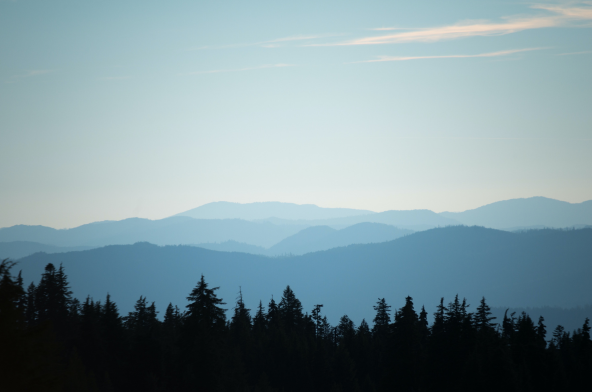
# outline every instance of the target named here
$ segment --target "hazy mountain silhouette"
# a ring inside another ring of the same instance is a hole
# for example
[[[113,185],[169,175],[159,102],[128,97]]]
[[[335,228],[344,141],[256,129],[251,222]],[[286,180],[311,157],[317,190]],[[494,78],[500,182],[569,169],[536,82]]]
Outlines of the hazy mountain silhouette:
[[[52,253],[59,253],[75,251],[92,249],[92,247],[86,247],[82,246],[78,247],[59,247],[35,242],[25,241],[16,241],[12,242],[0,242],[0,260],[3,260],[7,258],[14,260],[39,252]]]
[[[312,226],[328,226],[336,229],[340,229],[360,223],[380,223],[394,226],[403,229],[407,229],[415,231],[425,230],[437,227],[456,225],[460,224],[457,220],[443,216],[429,210],[392,210],[379,213],[340,218],[316,220],[291,220],[272,218],[262,220],[279,226],[286,225],[292,225],[296,224]]]
[[[327,226],[314,226],[305,229],[281,241],[270,248],[270,251],[280,254],[302,254],[308,252],[300,252],[299,250],[308,248],[311,243],[321,242],[328,236],[337,232],[338,231]]]
[[[203,219],[194,219],[187,217],[173,217],[159,220],[132,218],[119,221],[109,221],[93,223],[70,229],[59,230],[41,226],[29,226],[21,225],[0,229],[0,242],[29,241],[59,246],[89,246],[94,247],[115,244],[132,244],[136,242],[145,241],[160,245],[179,244],[192,244],[206,242],[222,242],[230,240],[268,247],[291,235],[296,233],[306,226],[291,225],[287,226],[277,226],[267,222],[254,222],[236,219],[215,220]]]
[[[193,246],[211,250],[227,252],[238,252],[255,254],[264,255],[268,254],[268,249],[261,247],[231,240],[220,243],[210,243],[190,244]]]
[[[370,214],[374,213],[373,211],[341,208],[324,208],[311,204],[297,205],[299,204],[277,202],[235,203],[222,201],[205,204],[201,206],[175,215],[176,216],[186,216],[198,219],[233,219],[256,220],[264,219],[274,217],[282,219],[295,220],[312,220],[336,218]]]
[[[466,225],[476,225],[499,229],[516,230],[522,228],[537,227],[564,228],[585,225],[592,225],[592,200],[579,203],[572,203],[541,197],[533,197],[529,198],[514,199],[496,202],[475,209],[462,212],[443,212],[439,215],[449,218],[454,219]]]
[[[130,311],[138,297],[143,294],[162,311],[169,302],[184,307],[186,294],[196,283],[202,273],[213,286],[220,286],[220,296],[230,303],[236,298],[240,285],[247,306],[253,310],[261,299],[266,303],[272,295],[279,295],[288,283],[297,294],[306,310],[318,303],[324,304],[323,312],[334,322],[346,312],[357,324],[364,318],[371,320],[374,314],[372,307],[377,298],[385,297],[393,307],[400,307],[405,297],[411,295],[418,307],[425,303],[427,311],[432,312],[442,295],[449,302],[457,293],[475,307],[484,295],[490,305],[500,307],[583,306],[592,302],[592,286],[589,282],[592,271],[592,229],[572,230],[543,230],[515,233],[477,227],[447,227],[415,233],[393,241],[375,244],[355,245],[280,259],[241,253],[220,252],[189,246],[158,246],[145,243],[104,247],[85,251],[54,254],[38,253],[22,259],[15,270],[22,269],[26,284],[32,280],[37,281],[46,263],[63,264],[75,295],[81,299],[88,295],[101,300],[108,291],[124,313]]]
[[[314,226],[304,229],[293,235],[282,240],[269,248],[265,248],[235,241],[228,241],[221,243],[211,243],[191,244],[195,246],[212,250],[230,252],[239,252],[270,256],[301,255],[307,253],[355,244],[378,243],[392,240],[413,232],[409,230],[399,229],[389,225],[373,223],[361,223],[339,230],[334,229],[327,226]]]
[[[553,227],[546,226],[542,225],[534,225],[536,226],[531,226],[513,227],[504,229],[504,230],[514,232],[526,231],[533,230],[537,230],[553,228]],[[577,225],[572,225],[567,227],[563,227],[563,228],[568,229],[577,229],[592,228],[592,225],[591,225],[575,224]]]
[[[412,233],[412,230],[399,229],[393,226],[377,223],[361,223],[339,230],[334,229],[327,226],[316,226],[305,229],[281,241],[270,248],[267,254],[272,255],[279,255],[286,254],[301,255],[306,253],[319,251],[356,244],[377,243],[389,241]]]

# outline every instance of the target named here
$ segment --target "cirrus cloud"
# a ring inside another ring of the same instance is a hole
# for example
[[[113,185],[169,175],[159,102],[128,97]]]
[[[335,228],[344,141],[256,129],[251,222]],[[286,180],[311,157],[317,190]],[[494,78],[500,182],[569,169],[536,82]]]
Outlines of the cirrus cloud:
[[[361,61],[355,62],[358,63],[380,62],[401,61],[432,59],[459,58],[469,58],[490,57],[494,57],[505,56],[517,53],[529,51],[545,49],[546,48],[525,48],[523,49],[516,49],[499,51],[479,54],[444,55],[424,56],[381,56],[377,59]]]
[[[444,26],[423,28],[383,35],[359,38],[343,42],[324,44],[310,44],[305,46],[350,46],[390,44],[414,42],[432,42],[477,36],[495,36],[509,34],[527,30],[556,27],[581,26],[581,21],[592,21],[592,8],[589,1],[578,6],[542,5],[535,5],[530,8],[550,11],[551,15],[540,15],[513,17],[504,17],[502,22],[477,21],[465,22]],[[389,30],[401,30],[401,28],[383,28],[374,29],[381,31]],[[583,26],[590,27],[589,23]]]
[[[229,69],[221,69],[204,71],[200,71],[185,73],[181,75],[184,75],[211,74],[216,73],[238,72],[245,71],[263,69],[270,68],[292,67],[296,65],[290,64],[278,63],[280,64],[268,64],[259,66],[243,68]]]

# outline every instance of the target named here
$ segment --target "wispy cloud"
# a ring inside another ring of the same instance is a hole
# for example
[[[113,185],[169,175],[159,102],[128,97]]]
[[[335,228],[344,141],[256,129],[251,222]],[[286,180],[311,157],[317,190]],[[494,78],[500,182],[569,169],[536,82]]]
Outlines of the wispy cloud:
[[[323,38],[331,37],[340,35],[342,34],[321,34],[319,35],[297,35],[285,37],[264,41],[245,43],[224,45],[212,46],[204,46],[192,48],[189,48],[188,51],[202,50],[213,49],[224,49],[233,48],[248,47],[257,46],[265,48],[274,48],[281,47],[288,43],[293,42],[312,40]]]
[[[580,6],[540,5],[531,6],[533,8],[551,12],[553,15],[539,15],[515,17],[503,17],[503,22],[475,21],[463,22],[452,25],[417,29],[391,34],[360,38],[344,42],[324,44],[310,44],[306,46],[346,46],[390,44],[412,42],[432,42],[477,36],[491,36],[504,35],[526,30],[555,27],[571,26],[578,25],[578,21],[587,21],[592,20],[592,8],[587,1]],[[379,32],[390,28],[378,28]],[[391,29],[399,30],[399,27]]]
[[[587,1],[579,3],[582,5],[587,5],[585,6],[556,5],[552,5],[542,4],[534,5],[530,8],[541,9],[553,12],[561,15],[568,18],[573,19],[587,20],[592,19],[592,7],[589,6],[592,5],[592,2]]]
[[[477,54],[469,55],[471,54],[451,55],[425,56],[381,56],[377,59],[361,61],[355,62],[358,63],[381,62],[398,61],[420,60],[429,59],[461,58],[495,57],[510,55],[516,53],[529,51],[545,49],[546,48],[525,48],[523,49],[517,49],[500,51],[487,53]]]
[[[264,42],[268,43],[284,42],[293,41],[310,40],[314,39],[323,38],[333,35],[298,35],[294,36],[291,36],[272,40]]]
[[[18,81],[22,79],[40,76],[46,74],[53,72],[55,70],[30,70],[26,72],[21,74],[17,74],[10,77],[6,82],[7,83],[13,83]]]
[[[29,71],[25,74],[21,75],[21,77],[30,77],[37,76],[45,74],[52,72],[52,70],[33,70]]]
[[[418,29],[414,28],[396,27],[382,27],[378,28],[372,28],[368,30],[377,31],[385,31],[404,30],[416,30]]]
[[[185,73],[180,75],[187,75],[210,74],[216,73],[237,72],[270,68],[292,67],[296,65],[290,64],[286,64],[281,63],[277,64],[270,64],[253,67],[242,68],[234,69],[223,69],[204,71],[200,71]]]
[[[108,76],[100,78],[100,80],[109,81],[122,80],[126,80],[131,78],[131,76]]]
[[[560,56],[575,55],[588,54],[592,53],[592,51],[582,51],[578,52],[574,52],[564,53],[556,54]]]
[[[447,139],[452,140],[521,140],[554,141],[592,141],[592,138],[580,138],[546,137],[548,138],[542,137],[471,137],[439,136],[393,136],[392,139],[407,139],[430,140],[443,140]]]

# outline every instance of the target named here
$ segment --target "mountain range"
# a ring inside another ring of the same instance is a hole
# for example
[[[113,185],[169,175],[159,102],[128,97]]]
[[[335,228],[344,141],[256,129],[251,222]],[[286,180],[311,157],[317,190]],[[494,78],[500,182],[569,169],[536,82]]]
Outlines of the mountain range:
[[[319,251],[356,244],[377,243],[388,241],[413,233],[411,230],[399,229],[390,225],[375,223],[359,223],[340,230],[334,229],[328,226],[314,226],[306,228],[295,234],[282,240],[268,249],[234,241],[228,241],[221,243],[213,243],[195,244],[195,246],[218,251],[240,252],[272,256],[300,255],[312,252]]]
[[[171,217],[159,220],[152,220],[137,218],[132,218],[119,221],[109,221],[93,223],[70,229],[63,229],[59,230],[42,226],[31,226],[19,225],[0,229],[0,242],[25,241],[30,241],[59,246],[101,246],[119,244],[131,244],[138,242],[145,241],[160,245],[185,244],[204,242],[221,242],[231,240],[253,244],[259,246],[270,247],[283,239],[298,232],[307,226],[289,225],[279,226],[266,222],[255,222],[237,219],[195,219],[187,217]]]
[[[388,241],[413,232],[439,227],[459,225],[473,225],[508,230],[523,230],[533,228],[558,227],[585,227],[592,224],[592,201],[580,203],[569,203],[541,197],[501,201],[464,212],[449,212],[437,213],[427,210],[387,211],[378,213],[366,210],[335,208],[323,208],[316,206],[274,202],[240,204],[225,202],[210,203],[169,218],[157,220],[133,218],[116,221],[96,222],[69,229],[58,230],[49,227],[19,225],[0,229],[0,257],[20,257],[40,251],[61,252],[72,250],[63,248],[82,247],[86,249],[109,245],[148,242],[158,245],[190,244],[221,251],[237,251],[272,256],[291,254],[298,255],[340,246]]]
[[[579,203],[572,203],[541,197],[534,197],[530,198],[506,200],[493,203],[474,209],[461,212],[443,212],[439,214],[465,225],[476,225],[493,228],[509,230],[521,228],[536,227],[564,228],[577,226],[592,225],[592,200]]]
[[[108,246],[91,250],[52,254],[38,253],[21,259],[15,270],[22,269],[26,283],[38,279],[46,263],[63,264],[76,297],[83,298],[88,295],[101,300],[108,291],[124,313],[129,311],[140,295],[146,295],[162,312],[169,302],[183,307],[188,294],[202,274],[213,287],[220,286],[219,294],[227,303],[226,309],[232,307],[240,289],[249,308],[255,309],[261,299],[266,306],[272,295],[279,296],[286,285],[290,285],[309,312],[316,303],[325,304],[323,310],[334,324],[346,312],[357,324],[364,318],[371,320],[376,299],[385,297],[394,308],[401,307],[406,296],[412,296],[417,306],[425,305],[428,312],[432,312],[442,296],[448,303],[457,293],[475,307],[483,295],[492,307],[571,307],[588,305],[592,296],[592,286],[588,283],[592,272],[592,229],[570,230],[540,230],[516,233],[476,227],[455,226],[418,232],[388,242],[348,246],[286,258],[273,258],[243,253],[219,252],[191,246],[159,246],[147,243]]]
[[[427,210],[416,210],[375,212],[367,210],[336,208],[323,208],[312,205],[300,205],[289,203],[269,202],[244,204],[225,202],[210,203],[176,215],[187,216],[199,219],[227,219],[231,218],[258,221],[264,220],[277,225],[326,226],[341,228],[364,222],[382,223],[418,231],[440,226],[464,224],[470,226],[475,225],[504,230],[513,230],[519,228],[541,227],[558,228],[592,225],[592,200],[579,203],[571,203],[543,197],[532,197],[500,201],[462,212],[445,212],[437,213]]]
[[[311,204],[306,204],[300,205],[292,203],[274,202],[263,202],[247,203],[243,204],[221,201],[206,204],[190,210],[176,214],[175,216],[185,216],[197,219],[229,219],[260,220],[270,218],[276,218],[288,220],[310,220],[329,219],[372,214],[374,211],[342,208],[324,208]]]

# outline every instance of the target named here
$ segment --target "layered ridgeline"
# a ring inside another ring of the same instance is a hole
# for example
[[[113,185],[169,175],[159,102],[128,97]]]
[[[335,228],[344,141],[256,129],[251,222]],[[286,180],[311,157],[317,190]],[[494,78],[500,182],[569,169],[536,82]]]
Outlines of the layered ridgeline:
[[[199,219],[229,219],[260,220],[270,218],[276,218],[286,220],[316,220],[340,218],[373,214],[376,212],[366,210],[339,208],[325,208],[310,204],[301,205],[292,203],[274,202],[236,203],[222,201],[205,204],[201,206],[175,215],[176,216],[184,216]]]
[[[341,209],[273,202],[244,204],[219,202],[209,204],[176,216],[159,220],[132,218],[119,221],[96,222],[69,229],[57,230],[49,227],[20,225],[0,229],[0,257],[18,258],[38,251],[53,252],[69,251],[68,247],[83,247],[87,248],[141,242],[148,242],[159,245],[197,244],[207,248],[224,251],[239,251],[272,256],[288,254],[299,254],[353,244],[381,242],[391,240],[412,232],[407,227],[422,229],[457,224],[457,222],[426,210],[404,211],[390,211],[379,213],[362,210]],[[304,230],[322,225],[329,226],[325,228]],[[287,218],[300,218],[293,221]]]
[[[457,226],[429,230],[408,235],[393,241],[375,244],[355,245],[288,258],[271,258],[248,254],[220,252],[188,246],[158,246],[146,243],[105,247],[91,250],[58,254],[37,254],[21,259],[15,271],[22,269],[25,282],[36,281],[47,263],[65,266],[75,296],[82,299],[89,295],[99,301],[108,291],[124,312],[128,312],[141,294],[162,310],[170,303],[183,305],[188,291],[203,273],[213,286],[220,286],[220,296],[232,304],[241,287],[247,306],[254,309],[261,299],[266,304],[273,295],[279,295],[288,283],[297,292],[305,308],[311,310],[315,304],[322,303],[331,323],[346,313],[356,322],[373,317],[372,303],[383,296],[394,306],[402,306],[397,302],[410,294],[419,306],[423,304],[430,313],[435,310],[435,299],[445,295],[447,302],[457,294],[467,298],[469,304],[477,304],[483,295],[493,307],[571,307],[588,305],[592,296],[592,286],[589,281],[592,271],[592,229],[570,230],[543,230],[515,233],[482,228]]]
[[[382,223],[417,231],[442,226],[463,224],[470,226],[474,225],[505,230],[512,230],[530,228],[568,228],[592,225],[592,200],[579,203],[571,203],[543,197],[532,197],[500,201],[474,209],[461,212],[443,212],[437,214],[428,210],[419,210],[374,212],[366,210],[331,208],[323,208],[312,205],[302,205],[274,202],[244,204],[224,202],[211,203],[176,215],[204,219],[219,219],[236,218],[255,221],[264,220],[279,225],[288,225],[295,224],[311,226],[329,226],[335,228],[341,228],[364,222]]]
[[[28,241],[13,241],[11,242],[0,242],[0,260],[8,258],[15,260],[38,252],[53,253],[60,253],[83,250],[93,249],[95,247],[76,246],[78,247],[64,247],[49,245],[41,243]]]
[[[460,213],[445,212],[438,214],[428,210],[390,211],[375,213],[371,211],[334,208],[323,208],[312,205],[301,205],[274,202],[245,204],[221,202],[208,204],[170,218],[155,220],[134,218],[117,221],[98,222],[69,229],[57,230],[50,227],[21,225],[0,229],[0,257],[18,258],[38,251],[58,252],[109,245],[148,242],[160,245],[192,244],[210,249],[224,251],[236,251],[273,256],[291,254],[296,255],[354,244],[374,243],[391,240],[414,231],[464,224],[512,230],[547,227],[584,227],[592,224],[592,201],[574,204],[544,198],[536,198],[507,200]]]
[[[133,227],[126,231],[117,227],[129,222],[109,222],[103,225],[95,225],[94,230],[87,238],[87,242],[96,245],[71,247],[50,245],[44,243],[28,241],[18,241],[0,242],[0,258],[9,258],[16,259],[39,252],[56,253],[89,249],[111,244],[131,244],[137,242],[151,242],[159,245],[188,244],[218,251],[251,253],[272,256],[297,255],[354,244],[375,243],[389,241],[411,233],[411,230],[399,229],[390,225],[374,223],[362,223],[338,230],[325,226],[315,226],[303,229],[282,239],[282,237],[300,228],[299,226],[283,226],[274,232],[274,225],[263,222],[258,223],[240,220],[182,220],[178,224],[166,225],[153,224],[159,221],[147,221],[146,227],[153,226],[152,230],[139,230]],[[31,235],[35,240],[65,244],[81,242],[79,234],[76,229],[83,230],[87,228],[82,227],[65,231],[43,228],[39,235]],[[5,230],[6,238],[26,238],[25,234],[9,236],[11,230]],[[279,238],[279,242],[268,248],[264,246]],[[196,240],[212,241],[196,244],[191,243]],[[262,245],[251,245],[249,241]],[[22,229],[18,226],[10,229]],[[33,227],[33,234],[38,228]]]
[[[592,225],[592,200],[579,203],[572,203],[541,197],[531,197],[533,198],[516,199],[501,201],[463,212],[442,212],[440,215],[457,221],[465,225],[476,225],[505,230],[516,230],[534,228],[558,228],[579,227]]]
[[[0,242],[29,241],[62,247],[77,246],[101,246],[119,244],[131,244],[141,241],[145,241],[160,245],[169,245],[188,244],[204,242],[221,242],[231,240],[267,247],[271,246],[285,238],[296,233],[306,227],[293,225],[287,226],[277,226],[267,222],[254,222],[237,219],[195,219],[187,217],[172,217],[159,220],[132,218],[119,221],[108,221],[92,223],[69,229],[63,229],[59,230],[42,226],[29,226],[21,225],[0,229]]]
[[[240,252],[272,256],[298,255],[356,244],[377,243],[390,241],[412,233],[413,231],[399,228],[389,225],[377,223],[360,223],[339,230],[326,226],[312,226],[282,240],[268,249],[234,241],[229,241],[219,244],[213,243],[196,244],[195,246],[221,251]]]

